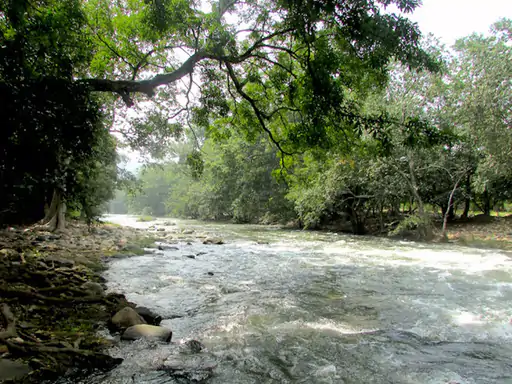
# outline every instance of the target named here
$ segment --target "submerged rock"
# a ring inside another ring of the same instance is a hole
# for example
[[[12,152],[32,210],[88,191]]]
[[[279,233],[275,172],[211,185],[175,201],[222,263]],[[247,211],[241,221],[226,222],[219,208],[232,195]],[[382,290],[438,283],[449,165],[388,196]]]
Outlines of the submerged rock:
[[[186,255],[184,256],[191,259],[195,259],[197,257],[194,255],[188,254],[190,255]]]
[[[32,370],[28,364],[18,361],[11,360],[5,359],[0,359],[0,383],[5,382],[3,381],[19,380],[30,373]]]
[[[148,324],[157,326],[161,323],[162,319],[163,318],[159,315],[150,310],[149,308],[140,306],[142,307],[136,307],[135,310]]]
[[[205,349],[205,345],[200,342],[196,340],[192,339],[192,340],[187,341],[184,345],[188,352],[195,353],[199,353]]]
[[[133,308],[129,307],[125,307],[119,311],[113,316],[111,320],[111,324],[114,328],[118,330],[122,330],[133,326],[143,324],[147,324],[143,317],[136,312]]]
[[[212,377],[215,369],[217,365],[216,361],[202,354],[197,354],[193,355],[178,355],[169,357],[159,369],[168,372],[171,376],[182,378],[192,382],[202,382]]]
[[[224,244],[224,243],[223,239],[219,238],[211,237],[213,238],[206,238],[203,242],[203,244],[211,244],[220,245]]]
[[[124,340],[135,340],[143,338],[157,339],[166,342],[170,342],[172,338],[172,331],[164,327],[145,324],[139,324],[128,328],[122,335],[121,338]]]

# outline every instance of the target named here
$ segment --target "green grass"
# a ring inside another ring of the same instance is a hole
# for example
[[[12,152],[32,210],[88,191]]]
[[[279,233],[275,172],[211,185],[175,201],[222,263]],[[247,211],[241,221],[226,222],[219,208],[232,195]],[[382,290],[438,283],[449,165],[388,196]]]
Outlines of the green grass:
[[[114,223],[109,221],[105,221],[103,222],[102,223],[102,224],[110,227],[118,227],[116,228],[122,227],[122,225],[117,223]]]
[[[138,216],[140,217],[136,220],[139,222],[150,222],[155,220],[155,218],[151,216],[147,215],[141,215],[143,216]]]
[[[462,236],[456,241],[459,243],[466,246],[478,248],[496,249],[505,250],[512,250],[512,245],[511,241],[488,238],[485,239],[472,236]]]

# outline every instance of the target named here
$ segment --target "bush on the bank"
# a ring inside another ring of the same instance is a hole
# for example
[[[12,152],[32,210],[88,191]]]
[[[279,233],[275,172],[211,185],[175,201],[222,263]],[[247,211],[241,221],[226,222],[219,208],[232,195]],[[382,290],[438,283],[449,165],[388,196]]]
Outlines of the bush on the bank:
[[[411,215],[407,217],[398,224],[396,228],[389,232],[389,236],[395,237],[412,239],[417,240],[432,240],[434,227],[433,223],[430,217],[426,216]]]

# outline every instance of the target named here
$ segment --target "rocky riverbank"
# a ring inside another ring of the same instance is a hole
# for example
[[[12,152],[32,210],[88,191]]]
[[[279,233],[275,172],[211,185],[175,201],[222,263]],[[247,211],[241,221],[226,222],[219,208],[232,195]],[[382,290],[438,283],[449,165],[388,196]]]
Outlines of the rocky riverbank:
[[[28,228],[8,228],[0,232],[0,382],[40,383],[45,380],[53,380],[56,376],[76,375],[92,369],[111,369],[123,360],[111,357],[103,351],[113,342],[99,336],[99,330],[113,325],[112,316],[125,308],[135,308],[135,304],[127,302],[123,295],[105,292],[105,282],[100,273],[104,270],[106,260],[113,257],[124,257],[146,253],[143,248],[156,246],[154,235],[142,230],[105,224],[91,228],[79,222],[70,222],[65,232],[56,234]],[[141,324],[149,323],[142,319]]]

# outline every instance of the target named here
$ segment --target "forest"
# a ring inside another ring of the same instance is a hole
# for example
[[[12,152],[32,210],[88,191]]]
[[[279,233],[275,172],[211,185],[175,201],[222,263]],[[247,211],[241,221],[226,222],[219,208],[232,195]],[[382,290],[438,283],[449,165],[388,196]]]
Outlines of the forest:
[[[126,1],[80,0],[0,1],[0,103],[3,117],[0,165],[0,225],[39,222],[53,230],[65,228],[66,217],[81,217],[92,223],[106,211],[256,223],[296,222],[299,227],[312,229],[331,226],[358,234],[416,231],[420,237],[431,237],[432,219],[440,218],[445,227],[450,220],[476,213],[490,215],[492,210],[503,210],[510,199],[512,134],[511,126],[512,20],[502,19],[491,26],[489,35],[474,34],[458,40],[453,47],[445,47],[433,36],[425,36],[406,16],[421,4],[414,0],[296,0],[201,3],[185,0]],[[121,168],[120,149],[139,152],[147,162],[136,176]]]
[[[412,70],[400,62],[390,61],[385,83],[378,87],[364,79],[358,79],[357,92],[353,97],[366,121],[350,121],[350,130],[327,130],[314,147],[304,148],[292,154],[285,153],[262,132],[250,133],[230,129],[226,118],[217,118],[207,128],[196,127],[188,140],[171,143],[158,162],[139,171],[137,190],[131,193],[119,192],[109,206],[110,212],[216,220],[228,220],[238,223],[286,223],[291,221],[304,228],[333,228],[357,234],[405,233],[412,230],[422,237],[433,236],[428,229],[437,220],[441,227],[457,218],[467,219],[471,215],[491,215],[491,211],[504,211],[510,198],[511,168],[512,53],[510,42],[512,23],[504,19],[491,26],[489,37],[473,34],[457,41],[454,47],[446,48],[432,36],[423,38],[420,45],[439,65],[436,71]],[[260,98],[266,98],[271,91],[261,83]],[[278,122],[282,131],[286,129],[284,122]],[[355,91],[345,89],[346,97]],[[241,121],[247,127],[255,122]],[[289,110],[287,122],[294,118]],[[236,114],[227,118],[240,119]]]

